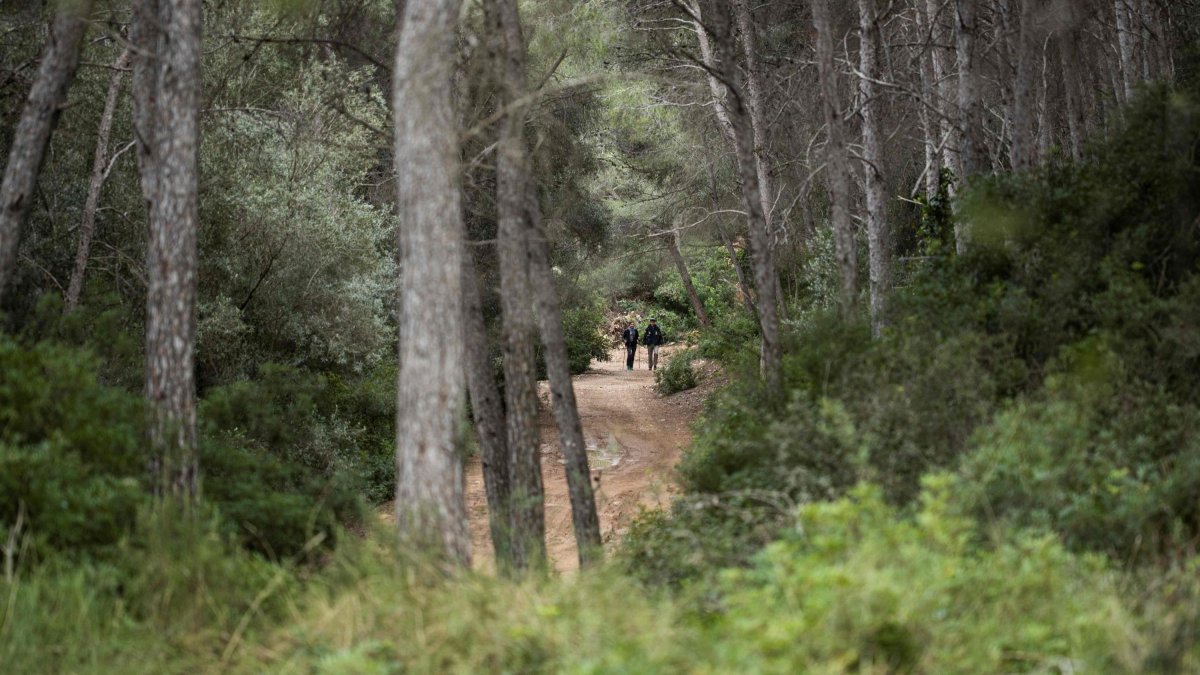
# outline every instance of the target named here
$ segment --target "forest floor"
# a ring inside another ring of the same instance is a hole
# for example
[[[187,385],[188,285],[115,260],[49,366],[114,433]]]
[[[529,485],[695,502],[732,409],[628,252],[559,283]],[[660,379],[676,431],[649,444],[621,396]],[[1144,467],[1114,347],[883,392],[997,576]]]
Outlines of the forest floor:
[[[682,452],[691,440],[690,423],[699,415],[705,398],[718,381],[700,361],[694,365],[707,374],[697,388],[663,397],[656,392],[654,374],[647,368],[644,349],[639,348],[635,370],[626,371],[623,348],[612,351],[608,362],[594,362],[587,372],[572,378],[587,446],[605,548],[611,549],[618,543],[641,508],[653,509],[667,507],[675,487],[673,472]],[[564,462],[549,400],[548,382],[539,383],[541,403],[539,416],[545,507],[547,552],[556,571],[574,571],[578,564]],[[490,569],[493,564],[487,510],[480,459],[477,455],[468,462],[466,480],[467,502],[475,568]],[[674,349],[668,345],[661,353],[659,368],[664,367]]]

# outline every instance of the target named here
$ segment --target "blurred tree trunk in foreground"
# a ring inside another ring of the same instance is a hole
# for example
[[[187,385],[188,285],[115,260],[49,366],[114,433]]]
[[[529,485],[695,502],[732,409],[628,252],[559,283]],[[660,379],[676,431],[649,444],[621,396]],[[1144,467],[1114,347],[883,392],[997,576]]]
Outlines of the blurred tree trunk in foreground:
[[[463,375],[464,339],[461,331],[444,329],[447,317],[462,317],[463,216],[459,178],[459,130],[452,100],[455,53],[454,35],[460,7],[459,0],[429,0],[406,3],[395,57],[393,103],[398,194],[400,281],[398,297],[399,361],[397,396],[397,478],[396,501],[397,522],[404,539],[437,549],[450,560],[463,565],[470,564],[470,542],[467,528],[460,441],[465,402]]]

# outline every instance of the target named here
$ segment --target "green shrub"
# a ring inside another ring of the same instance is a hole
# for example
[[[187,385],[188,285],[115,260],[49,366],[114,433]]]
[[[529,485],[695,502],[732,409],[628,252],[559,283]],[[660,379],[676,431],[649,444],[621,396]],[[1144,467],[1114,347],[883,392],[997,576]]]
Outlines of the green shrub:
[[[1200,490],[1200,408],[1174,400],[1160,390],[1136,381],[1128,382],[1119,362],[1102,340],[1089,340],[1064,353],[1065,372],[1055,372],[1042,395],[1020,400],[979,431],[976,450],[964,462],[959,483],[968,509],[982,519],[994,519],[1059,532],[1069,546],[1108,553],[1117,560],[1130,563],[1188,549],[1200,531],[1200,506],[1195,499]]]
[[[89,353],[45,342],[26,347],[0,335],[0,537],[21,520],[21,535],[29,535],[37,553],[108,554],[129,532],[138,510],[150,501],[143,428],[145,413],[140,397],[97,381],[95,360]],[[287,454],[288,447],[304,447],[314,427],[310,422],[314,401],[325,394],[312,384],[313,379],[275,370],[266,385],[236,387],[228,396],[218,396],[209,424],[201,439],[200,458],[203,497],[227,519],[222,524],[249,548],[275,556],[294,556],[312,535],[323,532],[327,546],[333,544],[336,523],[358,523],[356,485],[349,481],[350,471],[321,472]]]
[[[210,435],[234,434],[234,445],[252,444],[289,463],[296,463],[330,480],[351,477],[357,478],[357,489],[373,503],[380,503],[391,498],[394,488],[394,464],[395,367],[381,367],[354,379],[312,373],[298,368],[268,364],[262,367],[258,378],[211,389],[201,406],[201,417]]]
[[[44,342],[26,348],[0,334],[0,526],[2,535],[22,517],[24,532],[52,549],[78,551],[96,550],[115,544],[127,531],[138,506],[146,500],[146,456],[142,441],[143,408],[139,398],[122,390],[104,386],[96,380],[96,361],[86,353]]]
[[[801,507],[796,525],[783,539],[767,547],[751,569],[727,572],[722,581],[722,612],[712,626],[713,640],[719,639],[716,670],[750,672],[1050,672],[1067,667],[1090,672],[1131,672],[1138,664],[1132,617],[1123,611],[1111,577],[1099,559],[1074,557],[1051,537],[1022,533],[997,533],[986,548],[971,547],[979,535],[971,520],[954,516],[949,505],[950,480],[945,476],[931,480],[916,517],[905,518],[887,506],[878,488],[858,487],[847,499]]]
[[[661,395],[669,395],[696,387],[699,381],[692,363],[699,356],[697,351],[690,349],[685,349],[673,353],[666,358],[664,367],[656,370],[654,374],[657,389]]]
[[[234,541],[274,559],[293,557],[300,553],[312,537],[320,535],[323,547],[334,546],[339,524],[359,524],[362,518],[356,486],[345,473],[327,477],[280,458],[247,442],[238,443],[238,437],[218,437],[203,444],[201,450],[202,486],[205,500],[219,509],[223,531]]]
[[[51,557],[44,564],[0,582],[0,661],[8,672],[29,673],[92,672],[152,673],[205,672],[217,670],[224,652],[259,631],[265,623],[281,619],[289,595],[295,595],[296,575],[290,567],[277,565],[239,549],[222,537],[215,521],[202,510],[186,516],[167,510],[154,510],[142,509],[131,534],[106,562],[65,560]]]
[[[610,357],[611,342],[603,332],[605,324],[604,314],[597,305],[565,309],[562,318],[569,363],[572,374],[581,374],[589,368],[592,361],[607,361]]]
[[[699,334],[698,345],[701,356],[726,363],[737,363],[750,354],[758,355],[759,328],[755,318],[742,311],[727,311],[713,315],[713,325]]]

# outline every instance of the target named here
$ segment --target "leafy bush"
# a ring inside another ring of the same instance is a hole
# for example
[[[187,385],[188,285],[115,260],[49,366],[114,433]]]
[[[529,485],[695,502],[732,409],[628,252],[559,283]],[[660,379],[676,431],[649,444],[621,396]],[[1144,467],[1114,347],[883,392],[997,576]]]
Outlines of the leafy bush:
[[[44,342],[26,348],[0,334],[0,523],[2,535],[22,518],[24,531],[51,549],[82,551],[93,550],[113,545],[125,534],[146,494],[145,451],[142,444],[143,409],[139,398],[122,390],[104,386],[97,381],[95,360],[86,353]]]
[[[1072,547],[1107,552],[1119,561],[1131,562],[1187,549],[1200,531],[1200,507],[1194,496],[1200,492],[1200,407],[1175,401],[1160,390],[1136,382],[1128,383],[1116,357],[1101,340],[1090,340],[1066,352],[1069,371],[1050,376],[1044,394],[1017,402],[978,433],[978,449],[965,460],[959,485],[970,511],[980,517],[1058,532]]]
[[[605,321],[603,313],[597,305],[590,305],[563,310],[562,318],[569,363],[572,374],[581,374],[587,370],[593,360],[602,361],[609,360],[611,343],[603,332]]]
[[[685,253],[692,281],[702,304],[710,317],[727,312],[736,307],[736,273],[724,249],[718,248],[703,248],[696,250],[689,250]],[[654,305],[695,321],[694,311],[680,276],[671,268],[654,292]]]
[[[887,507],[878,488],[857,487],[847,499],[801,507],[795,527],[783,539],[767,547],[751,569],[726,572],[723,581],[722,613],[712,628],[719,639],[716,670],[752,672],[968,672],[1053,671],[1068,667],[1093,672],[1130,672],[1138,667],[1132,617],[1122,611],[1113,581],[1099,559],[1073,557],[1051,537],[1022,533],[998,533],[986,548],[971,547],[980,534],[970,520],[954,516],[949,503],[950,480],[944,476],[931,480],[916,517],[906,519]]]
[[[333,374],[323,375],[292,367],[267,364],[260,368],[258,379],[238,382],[211,390],[201,405],[201,414],[210,434],[232,433],[235,445],[251,444],[289,463],[295,463],[330,479],[357,478],[357,487],[373,504],[389,500],[394,489],[393,438],[395,407],[395,367],[382,367],[349,381]]]
[[[335,545],[339,524],[358,524],[362,518],[355,486],[345,474],[326,477],[280,458],[249,443],[237,444],[237,437],[207,441],[201,448],[201,462],[204,499],[219,509],[222,530],[231,540],[274,559],[291,558],[302,552],[313,537],[320,537],[322,548]]]
[[[202,511],[185,516],[171,510],[145,509],[133,520],[132,533],[105,562],[64,560],[52,556],[42,565],[0,582],[0,660],[8,671],[26,673],[82,672],[163,673],[168,672],[202,672],[214,669],[224,652],[266,621],[279,619],[296,584],[295,571],[239,549],[223,538],[213,518]]]
[[[654,375],[657,389],[661,395],[668,395],[694,388],[698,383],[698,378],[692,365],[698,354],[695,350],[685,349],[673,353],[666,360],[665,367],[656,370]]]
[[[863,320],[814,303],[792,325],[796,332],[785,336],[784,397],[770,397],[756,376],[752,342],[727,340],[713,330],[700,342],[705,354],[722,355],[741,376],[708,406],[678,471],[691,503],[722,502],[700,518],[683,507],[672,510],[672,521],[648,523],[637,541],[657,546],[669,538],[700,537],[720,518],[731,522],[732,543],[719,549],[738,551],[738,532],[755,532],[741,541],[742,555],[722,562],[745,563],[763,531],[778,527],[776,511],[755,506],[751,494],[787,502],[837,498],[860,479],[879,484],[888,502],[907,505],[918,495],[921,475],[968,465],[968,480],[983,484],[974,512],[982,517],[992,509],[1022,524],[1058,529],[1073,545],[1131,557],[1133,541],[1146,553],[1164,553],[1198,530],[1196,510],[1184,497],[1195,487],[1189,426],[1200,387],[1195,373],[1200,364],[1200,274],[1200,244],[1193,225],[1200,210],[1200,191],[1193,189],[1198,160],[1191,150],[1200,138],[1200,106],[1189,96],[1151,90],[1088,160],[1076,165],[1056,164],[1035,175],[999,176],[979,182],[964,196],[960,211],[975,240],[967,255],[928,258],[908,271],[907,286],[892,294],[888,328],[874,340]],[[1074,349],[1099,335],[1121,368],[1120,375],[1107,380],[1111,393],[1087,405],[1055,392],[1052,374]],[[818,295],[830,269],[815,262],[807,281]],[[674,566],[668,578],[694,568]]]
[[[150,503],[143,431],[145,412],[139,396],[97,382],[95,358],[86,352],[45,342],[26,347],[0,335],[0,528],[1,537],[22,520],[21,536],[29,535],[39,556],[58,551],[73,554],[111,554],[118,543],[129,534],[139,509]],[[324,533],[326,545],[334,543],[335,524],[358,522],[357,493],[344,472],[325,476],[302,463],[287,461],[281,448],[300,441],[309,428],[298,422],[309,415],[315,390],[293,373],[291,380],[278,373],[274,377],[274,400],[262,389],[238,389],[244,396],[221,398],[201,444],[202,489],[206,499],[227,519],[222,524],[249,548],[277,556],[293,556],[313,534]],[[275,418],[258,397],[289,413]],[[226,431],[211,425],[217,421],[230,424]]]
[[[744,312],[735,310],[713,314],[713,325],[699,334],[698,345],[702,357],[728,363],[737,363],[750,354],[757,354],[759,330],[756,319]]]

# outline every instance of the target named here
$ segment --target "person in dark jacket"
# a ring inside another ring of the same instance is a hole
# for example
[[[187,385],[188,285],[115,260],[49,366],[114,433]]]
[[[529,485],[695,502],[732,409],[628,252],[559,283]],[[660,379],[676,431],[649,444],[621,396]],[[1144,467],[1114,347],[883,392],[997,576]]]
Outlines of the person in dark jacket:
[[[627,370],[633,370],[633,366],[639,338],[639,332],[634,322],[630,322],[628,327],[622,332],[622,339],[625,345],[627,352]]]
[[[648,360],[648,366],[650,370],[656,370],[658,361],[658,349],[663,343],[663,336],[661,331],[654,318],[650,318],[648,326],[643,339],[643,343],[646,347]]]

